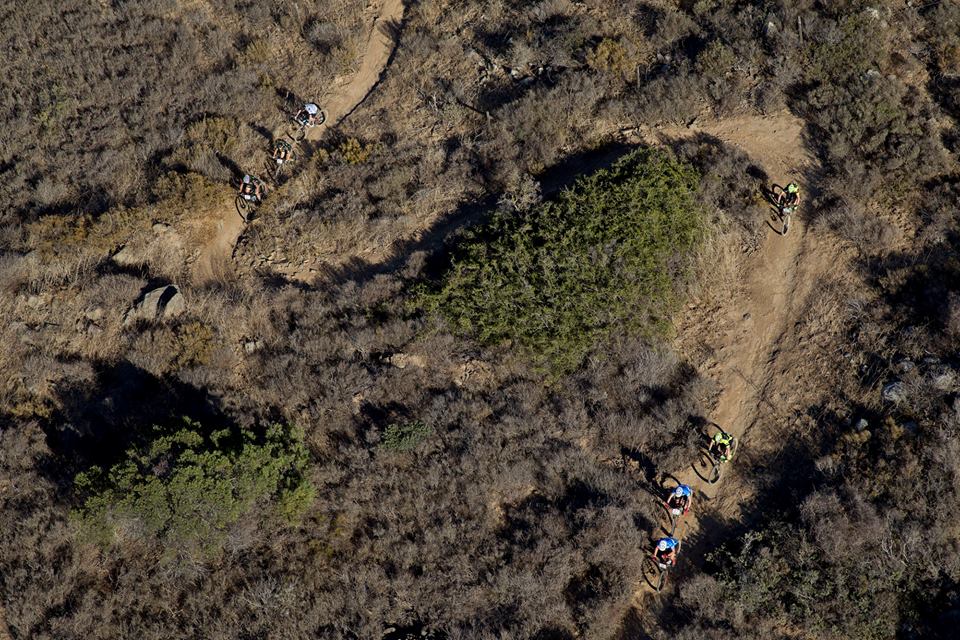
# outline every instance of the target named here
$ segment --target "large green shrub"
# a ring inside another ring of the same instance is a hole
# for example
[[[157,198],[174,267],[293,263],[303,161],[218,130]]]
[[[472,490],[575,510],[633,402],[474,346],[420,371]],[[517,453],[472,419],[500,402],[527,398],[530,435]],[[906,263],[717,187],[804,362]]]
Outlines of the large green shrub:
[[[590,347],[614,329],[652,332],[663,328],[676,299],[678,277],[684,272],[684,257],[703,235],[704,219],[694,200],[698,179],[693,169],[663,151],[640,149],[624,157],[611,167],[579,180],[571,190],[523,215],[502,211],[495,214],[489,226],[469,237],[437,291],[427,295],[427,306],[440,310],[461,332],[472,334],[485,343],[512,341],[558,370],[576,368]]]
[[[272,501],[281,517],[294,520],[312,503],[314,489],[303,475],[309,458],[301,431],[287,426],[274,425],[258,436],[247,430],[228,430],[208,431],[192,420],[184,419],[182,426],[174,431],[157,429],[147,446],[129,448],[124,459],[107,470],[97,466],[76,476],[76,487],[84,497],[83,505],[74,513],[86,537],[107,545],[121,538],[158,539],[168,548],[182,550],[198,549],[205,554],[215,553],[223,544],[229,527],[243,517],[254,517],[253,506]]]

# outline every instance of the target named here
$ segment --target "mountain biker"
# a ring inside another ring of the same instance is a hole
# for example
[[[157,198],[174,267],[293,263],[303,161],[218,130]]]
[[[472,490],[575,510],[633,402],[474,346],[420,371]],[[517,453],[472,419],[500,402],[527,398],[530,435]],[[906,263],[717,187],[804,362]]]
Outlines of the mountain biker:
[[[782,209],[793,211],[798,207],[801,201],[799,186],[795,182],[791,182],[781,192],[778,197],[778,204]]]
[[[680,545],[679,541],[672,537],[667,537],[659,540],[656,546],[654,557],[659,564],[669,567],[675,564]]]
[[[273,151],[273,158],[279,165],[288,159],[292,149],[292,145],[285,140],[279,139],[275,141]]]
[[[733,440],[732,436],[721,430],[714,435],[711,442],[709,450],[711,454],[720,462],[725,462],[729,460],[731,456],[731,449]]]
[[[319,106],[311,102],[305,104],[304,107],[299,110],[294,119],[302,126],[307,127],[311,127],[316,124],[316,120],[320,111]]]
[[[248,174],[243,177],[240,189],[240,195],[247,199],[253,199],[259,202],[262,200],[265,189],[264,183],[259,179]]]
[[[667,505],[669,509],[678,511],[683,514],[686,514],[690,508],[692,503],[692,490],[688,485],[680,484],[671,493],[667,500]]]

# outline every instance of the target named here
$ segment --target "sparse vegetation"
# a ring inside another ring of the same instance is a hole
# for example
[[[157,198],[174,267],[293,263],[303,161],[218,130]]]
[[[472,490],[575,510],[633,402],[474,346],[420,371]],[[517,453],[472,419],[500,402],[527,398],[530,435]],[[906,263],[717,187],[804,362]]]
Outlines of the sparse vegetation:
[[[0,613],[13,638],[379,638],[386,629],[456,639],[944,638],[955,636],[960,560],[957,548],[960,283],[960,165],[960,6],[955,2],[756,0],[406,3],[403,22],[380,25],[400,42],[373,93],[302,152],[243,234],[222,277],[200,285],[190,275],[231,203],[238,174],[264,171],[272,136],[299,100],[329,98],[359,61],[371,14],[356,2],[65,2],[5,6],[0,151]],[[719,501],[696,499],[703,526],[684,548],[684,568],[656,603],[636,591],[659,515],[647,490],[697,456],[700,424],[713,418],[726,353],[770,336],[776,341],[757,372],[733,371],[755,409]],[[767,233],[769,164],[702,132],[730,116],[804,121],[804,204],[787,239]],[[771,298],[783,322],[730,306],[748,259],[768,280],[796,285]],[[184,293],[183,314],[124,325],[125,312],[146,293],[169,282]],[[818,247],[831,258],[814,283],[803,279]],[[755,259],[774,249],[781,272]]]

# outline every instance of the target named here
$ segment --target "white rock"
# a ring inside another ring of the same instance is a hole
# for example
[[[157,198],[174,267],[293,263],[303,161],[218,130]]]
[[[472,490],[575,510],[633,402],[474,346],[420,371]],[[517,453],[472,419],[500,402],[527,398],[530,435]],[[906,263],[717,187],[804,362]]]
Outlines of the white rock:
[[[131,307],[124,316],[123,326],[129,326],[139,319],[154,320],[159,318],[168,319],[181,315],[186,309],[185,299],[175,285],[166,285],[155,289],[145,294],[142,300]]]

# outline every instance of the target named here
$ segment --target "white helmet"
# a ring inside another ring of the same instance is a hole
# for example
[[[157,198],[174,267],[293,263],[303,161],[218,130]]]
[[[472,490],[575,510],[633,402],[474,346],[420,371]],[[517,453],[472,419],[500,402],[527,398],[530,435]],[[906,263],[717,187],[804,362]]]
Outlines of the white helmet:
[[[243,183],[248,184],[250,184],[251,180],[251,176],[249,175],[245,175],[243,178]]]
[[[684,495],[684,491],[682,486],[677,486],[673,493],[675,497],[683,497]]]
[[[304,108],[310,115],[317,115],[319,111],[319,107],[313,103],[307,103]]]
[[[661,552],[667,550],[668,546],[668,543],[665,539],[658,542],[658,548]]]

